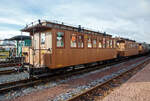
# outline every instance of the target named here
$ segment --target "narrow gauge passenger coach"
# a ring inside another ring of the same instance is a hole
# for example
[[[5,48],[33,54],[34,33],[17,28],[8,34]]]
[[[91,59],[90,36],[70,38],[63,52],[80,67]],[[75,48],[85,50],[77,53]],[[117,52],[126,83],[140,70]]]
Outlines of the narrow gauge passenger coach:
[[[127,57],[137,55],[139,54],[139,45],[136,41],[123,38],[116,38],[117,42],[117,52],[119,57]]]
[[[81,28],[81,26],[77,27],[70,26],[62,24],[45,21],[41,21],[39,20],[37,24],[32,23],[32,24],[27,26],[23,29],[20,31],[25,32],[29,32],[31,36],[32,40],[32,45],[30,48],[26,48],[22,51],[25,53],[26,57],[26,62],[30,64],[34,69],[39,68],[43,69],[43,68],[47,67],[50,69],[55,69],[82,64],[106,60],[117,58],[116,41],[116,39],[111,36],[104,33],[96,32]]]

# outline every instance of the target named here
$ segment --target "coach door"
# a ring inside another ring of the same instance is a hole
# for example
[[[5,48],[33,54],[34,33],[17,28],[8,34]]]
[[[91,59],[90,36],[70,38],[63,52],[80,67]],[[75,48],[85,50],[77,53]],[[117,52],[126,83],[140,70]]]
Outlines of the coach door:
[[[40,34],[39,33],[35,33],[33,37],[33,44],[32,42],[33,46],[32,53],[33,56],[32,57],[33,63],[32,63],[34,67],[39,67],[40,66],[39,61],[40,63],[39,53],[40,55]]]
[[[41,33],[41,42],[40,49],[41,47],[40,52],[40,58],[41,56],[40,61],[40,66],[41,66],[45,67],[46,65],[46,67],[50,65],[51,64],[51,60],[52,48],[52,36],[51,32],[47,32],[45,33]]]
[[[33,39],[34,40],[32,44],[33,44],[32,55],[33,56],[29,58],[32,58],[33,62],[30,63],[34,65],[34,67],[42,67],[49,66],[51,63],[52,45],[52,36],[51,32],[42,32],[40,33],[35,33]]]
[[[52,33],[50,32],[49,31],[46,35],[46,48],[48,49],[46,54],[45,55],[45,64],[48,68],[52,63]]]

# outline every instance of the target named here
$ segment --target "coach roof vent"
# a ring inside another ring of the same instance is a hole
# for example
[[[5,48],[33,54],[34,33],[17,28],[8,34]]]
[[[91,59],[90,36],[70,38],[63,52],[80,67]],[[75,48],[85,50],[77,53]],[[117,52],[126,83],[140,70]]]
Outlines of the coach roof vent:
[[[104,32],[103,35],[106,36],[106,32]]]
[[[42,24],[40,18],[38,21],[40,25]]]
[[[79,25],[78,28],[78,32],[81,32],[81,25]]]

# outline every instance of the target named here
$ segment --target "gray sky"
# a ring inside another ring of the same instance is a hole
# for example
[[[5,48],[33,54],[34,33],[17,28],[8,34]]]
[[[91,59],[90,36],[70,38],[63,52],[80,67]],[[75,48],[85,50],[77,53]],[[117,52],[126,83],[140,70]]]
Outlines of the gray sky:
[[[150,43],[150,0],[1,0],[0,5],[0,39],[8,38],[20,34],[20,29],[24,28],[26,24],[30,23],[39,19],[43,19],[53,21],[51,20],[55,20],[75,25],[80,25],[83,27],[85,27],[97,30],[104,32],[104,31],[115,36],[119,36],[136,40],[137,41]]]

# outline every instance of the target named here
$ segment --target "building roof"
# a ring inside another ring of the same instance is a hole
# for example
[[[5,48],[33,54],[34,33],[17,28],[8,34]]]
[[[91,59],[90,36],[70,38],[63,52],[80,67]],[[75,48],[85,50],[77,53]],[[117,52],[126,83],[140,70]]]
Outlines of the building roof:
[[[31,37],[30,36],[22,35],[17,35],[19,36],[15,36],[9,39],[6,40],[18,40],[16,41],[25,40],[31,40]]]

